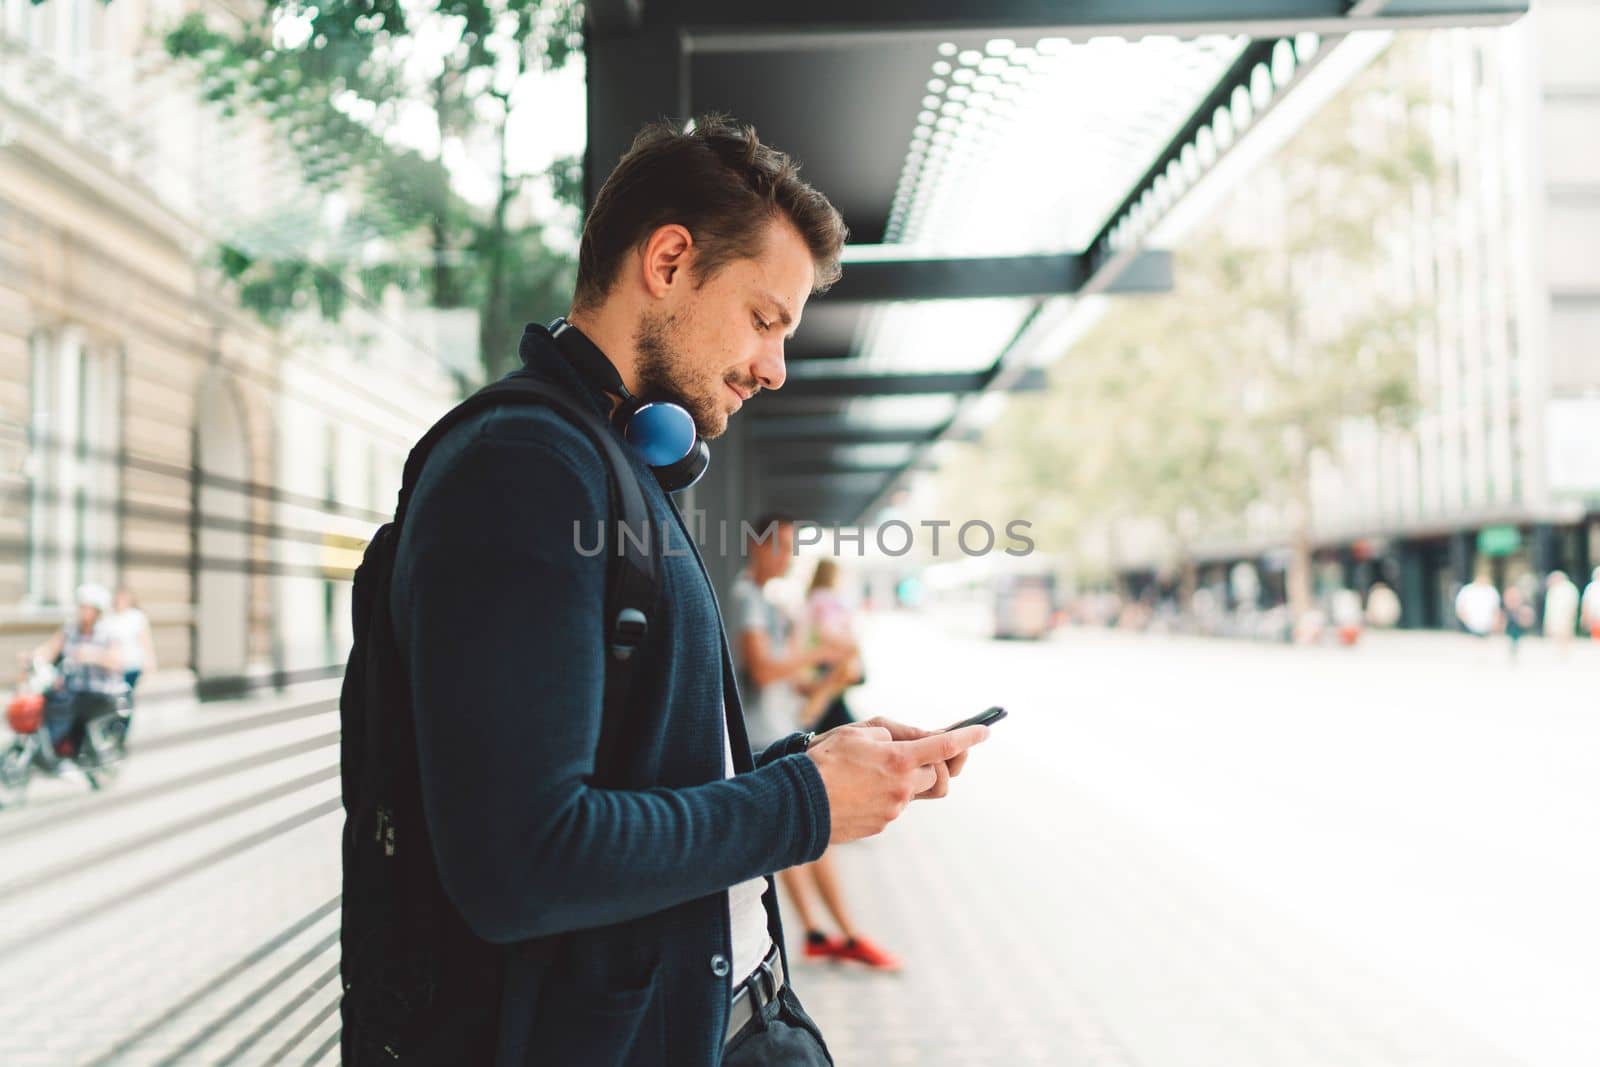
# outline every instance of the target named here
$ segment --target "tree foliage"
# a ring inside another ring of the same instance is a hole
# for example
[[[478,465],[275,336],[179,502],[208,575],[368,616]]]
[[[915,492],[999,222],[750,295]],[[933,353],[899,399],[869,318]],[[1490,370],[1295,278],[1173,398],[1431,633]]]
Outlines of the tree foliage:
[[[1065,548],[1130,517],[1157,521],[1165,531],[1177,565],[1186,565],[1198,537],[1242,537],[1246,509],[1258,501],[1272,502],[1289,520],[1292,608],[1309,607],[1310,535],[1309,488],[1314,456],[1336,453],[1342,429],[1354,419],[1404,425],[1416,414],[1416,347],[1425,309],[1398,276],[1408,259],[1400,241],[1418,194],[1440,180],[1423,122],[1427,99],[1406,80],[1404,60],[1382,62],[1362,75],[1223,204],[1212,224],[1176,251],[1176,291],[1118,302],[1053,370],[1047,393],[1014,399],[1006,418],[946,474],[946,489],[972,501],[971,485],[982,485],[984,506],[1017,514],[1042,514],[1040,541]]]
[[[514,111],[532,105],[529,75],[562,69],[581,46],[581,6],[571,0],[437,0],[412,4],[393,0],[266,0],[245,21],[220,27],[218,16],[193,12],[165,36],[167,51],[197,68],[204,97],[227,112],[264,115],[291,146],[309,188],[351,188],[356,207],[343,224],[348,237],[333,250],[236,243],[218,250],[218,262],[247,305],[272,321],[294,308],[314,305],[325,315],[338,315],[353,284],[373,298],[390,284],[418,292],[434,307],[474,307],[479,313],[481,359],[492,377],[514,360],[518,318],[555,314],[570,284],[571,262],[548,247],[537,225],[513,209],[529,181],[541,176],[515,172],[506,143]],[[441,156],[453,144],[474,157],[494,159],[493,200],[487,209],[467,203],[456,191]],[[578,161],[559,158],[547,176],[555,193],[575,205],[579,184],[572,176]],[[431,122],[435,150],[425,153],[401,145],[394,132],[417,124],[419,114]]]

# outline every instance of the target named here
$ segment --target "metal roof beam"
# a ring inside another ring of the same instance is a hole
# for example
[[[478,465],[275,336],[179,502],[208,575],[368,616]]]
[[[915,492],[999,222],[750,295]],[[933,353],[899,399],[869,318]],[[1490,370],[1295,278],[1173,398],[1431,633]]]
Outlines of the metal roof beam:
[[[799,354],[791,352],[786,355],[786,359],[791,367],[797,365],[847,360],[856,358],[857,353],[849,349],[826,349],[815,353]]]
[[[770,398],[757,402],[764,406],[781,407],[785,400],[846,399],[900,396],[974,393],[987,389],[998,370],[996,366],[980,371],[865,375],[825,374],[791,375],[784,386]],[[1030,368],[1034,372],[1019,377],[1008,389],[1013,392],[1041,391],[1046,385],[1046,376],[1041,368]]]
[[[818,481],[820,489],[826,490],[833,479],[838,478],[873,476],[881,478],[900,473],[905,467],[900,464],[853,465],[827,462],[819,462],[814,464],[797,463],[781,465],[771,464],[758,466],[755,476],[760,480],[788,483],[807,481]]]
[[[1238,34],[1254,37],[1275,37],[1307,32],[1337,34],[1355,31],[1505,25],[1527,13],[1528,0],[1395,0],[1377,5],[1356,0],[1073,0],[1012,0],[1002,5],[989,0],[925,0],[915,5],[896,0],[814,0],[804,5],[752,3],[747,0],[683,0],[669,18],[684,31],[690,51],[715,52],[837,47],[868,40],[939,40],[966,35],[1058,36],[1076,40],[1107,36]]]
[[[944,428],[943,422],[937,425],[884,427],[848,423],[835,419],[811,416],[777,417],[768,415],[756,419],[751,426],[751,442],[774,446],[799,447],[809,444],[881,444],[926,443],[937,439]]]
[[[1086,252],[1090,272],[1078,291],[1083,295],[1106,292],[1123,271],[1130,269],[1145,253],[1143,241],[1172,208],[1231,153],[1260,130],[1277,104],[1291,94],[1312,70],[1324,62],[1342,41],[1307,40],[1303,48],[1295,39],[1252,40],[1204,98],[1105,222]],[[1027,346],[1037,313],[1020,328],[1000,355],[989,390],[1007,389],[1030,370],[1020,355]],[[1229,137],[1221,138],[1215,133],[1225,116],[1235,115],[1242,98],[1261,88],[1271,89],[1264,102],[1252,98],[1249,117],[1239,129],[1237,120],[1228,118]],[[1197,148],[1202,131],[1210,129],[1213,142],[1224,146],[1207,166]],[[877,507],[903,480],[897,475],[867,507]],[[947,430],[965,426],[966,410],[958,410]]]
[[[1075,294],[1091,276],[1091,262],[1087,255],[1075,253],[989,257],[898,258],[878,252],[880,245],[846,258],[842,277],[822,298],[830,303],[1057,296]],[[1105,291],[1115,293],[1169,292],[1172,286],[1171,256],[1166,251],[1144,250]]]
[[[897,467],[887,470],[861,469],[824,475],[799,472],[758,472],[755,479],[771,493],[793,497],[802,495],[817,500],[829,500],[851,497],[865,497],[875,492],[882,492],[884,486],[904,469]]]
[[[790,377],[784,386],[770,398],[758,402],[779,405],[786,400],[827,398],[836,399],[943,394],[965,394],[986,388],[993,370],[984,371],[911,374],[845,375]]]

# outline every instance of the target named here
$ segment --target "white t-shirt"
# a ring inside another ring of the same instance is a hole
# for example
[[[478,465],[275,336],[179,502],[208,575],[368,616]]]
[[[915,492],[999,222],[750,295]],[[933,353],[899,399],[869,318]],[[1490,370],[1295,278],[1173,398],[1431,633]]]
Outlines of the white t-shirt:
[[[123,671],[141,670],[143,666],[143,635],[149,628],[148,618],[139,608],[130,608],[125,612],[107,614],[102,624],[120,648]]]
[[[758,877],[731,887],[728,892],[728,901],[732,947],[732,979],[735,987],[753,972],[765,958],[773,943],[768,927],[768,917],[762,899],[767,887],[766,878]],[[725,777],[735,777],[730,740],[724,719]]]
[[[756,684],[741,656],[737,665],[747,732],[752,748],[757,752],[800,729],[798,720],[806,702],[791,681],[785,680],[762,686]],[[748,629],[766,634],[770,654],[778,659],[788,655],[793,633],[793,623],[781,608],[767,599],[763,591],[745,572],[734,584],[730,609],[730,632],[738,636]]]
[[[1488,634],[1496,623],[1501,603],[1499,592],[1492,585],[1474,582],[1463,587],[1457,596],[1456,607],[1458,616],[1469,630],[1480,635]]]

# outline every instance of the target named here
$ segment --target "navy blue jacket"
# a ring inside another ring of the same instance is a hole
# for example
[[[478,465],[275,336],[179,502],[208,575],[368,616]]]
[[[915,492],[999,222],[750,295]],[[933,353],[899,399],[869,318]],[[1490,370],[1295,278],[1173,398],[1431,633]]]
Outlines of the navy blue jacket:
[[[631,453],[655,527],[660,590],[618,738],[612,789],[592,784],[603,692],[603,612],[606,559],[577,549],[573,521],[591,550],[599,522],[615,533],[601,455],[583,433],[548,408],[520,406],[472,416],[440,442],[419,480],[397,550],[393,594],[397,636],[412,688],[425,814],[445,892],[477,937],[508,946],[560,934],[554,956],[509,952],[499,996],[498,1064],[691,1065],[718,1063],[731,991],[728,886],[818,858],[828,841],[831,816],[821,777],[795,734],[753,759],[746,736],[726,640],[710,581],[672,501]],[[606,414],[605,395],[586,386],[544,333],[522,372],[565,383]],[[771,877],[765,899],[772,935],[783,944]],[[724,779],[723,722],[738,775]]]

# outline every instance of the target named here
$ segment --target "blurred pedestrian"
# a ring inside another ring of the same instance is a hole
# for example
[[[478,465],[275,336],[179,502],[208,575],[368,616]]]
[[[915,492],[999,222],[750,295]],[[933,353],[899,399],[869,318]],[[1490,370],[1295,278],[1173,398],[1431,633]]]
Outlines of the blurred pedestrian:
[[[126,586],[116,591],[112,611],[106,618],[104,624],[120,649],[124,681],[131,696],[143,672],[157,669],[151,629],[148,618],[138,605],[136,598]]]
[[[807,631],[806,642],[809,647],[816,648],[831,644],[848,646],[857,649],[844,674],[851,685],[859,684],[864,677],[851,611],[837,590],[839,567],[834,560],[825,558],[817,562],[807,593],[806,612]],[[857,721],[846,703],[842,690],[832,696],[816,723],[803,723],[806,728],[821,732]]]
[[[849,657],[850,648],[831,642],[802,649],[798,629],[786,611],[767,596],[766,584],[787,574],[793,562],[794,520],[784,514],[758,518],[753,537],[747,539],[748,565],[733,584],[727,627],[733,636],[748,737],[756,752],[799,729],[817,667],[830,667]]]
[[[1333,592],[1329,599],[1329,611],[1339,642],[1346,646],[1354,646],[1360,638],[1363,616],[1363,609],[1359,594],[1349,588],[1341,587]]]
[[[1402,606],[1398,594],[1385,582],[1379,579],[1369,590],[1365,611],[1368,625],[1376,629],[1387,629],[1396,626],[1402,614]]]
[[[1593,639],[1600,640],[1600,567],[1596,567],[1591,576],[1591,580],[1584,590],[1580,606],[1582,624]]]
[[[1534,609],[1519,586],[1511,585],[1505,590],[1502,614],[1502,626],[1509,643],[1511,661],[1516,661],[1521,638],[1534,627],[1536,619]]]
[[[759,748],[767,737],[782,737],[821,713],[853,678],[854,640],[826,633],[807,649],[786,613],[765,596],[764,586],[789,572],[794,552],[794,523],[786,516],[767,516],[753,526],[756,537],[747,540],[748,565],[734,585],[729,628],[734,633],[747,726],[752,745]],[[855,961],[879,970],[899,970],[900,961],[861,933],[849,913],[830,849],[813,862],[779,872],[779,879],[794,905],[806,932],[804,951],[806,958]],[[816,906],[818,896],[841,933],[835,938],[824,932]],[[842,621],[823,598],[822,615],[835,627]],[[820,681],[813,676],[819,666],[828,670]]]
[[[1496,630],[1501,618],[1501,596],[1485,572],[1479,572],[1472,582],[1462,587],[1456,598],[1455,607],[1457,618],[1467,631],[1481,638],[1488,636]]]
[[[1543,632],[1545,637],[1552,640],[1563,657],[1567,654],[1576,631],[1580,596],[1578,588],[1563,571],[1556,570],[1547,577],[1543,621]]]

